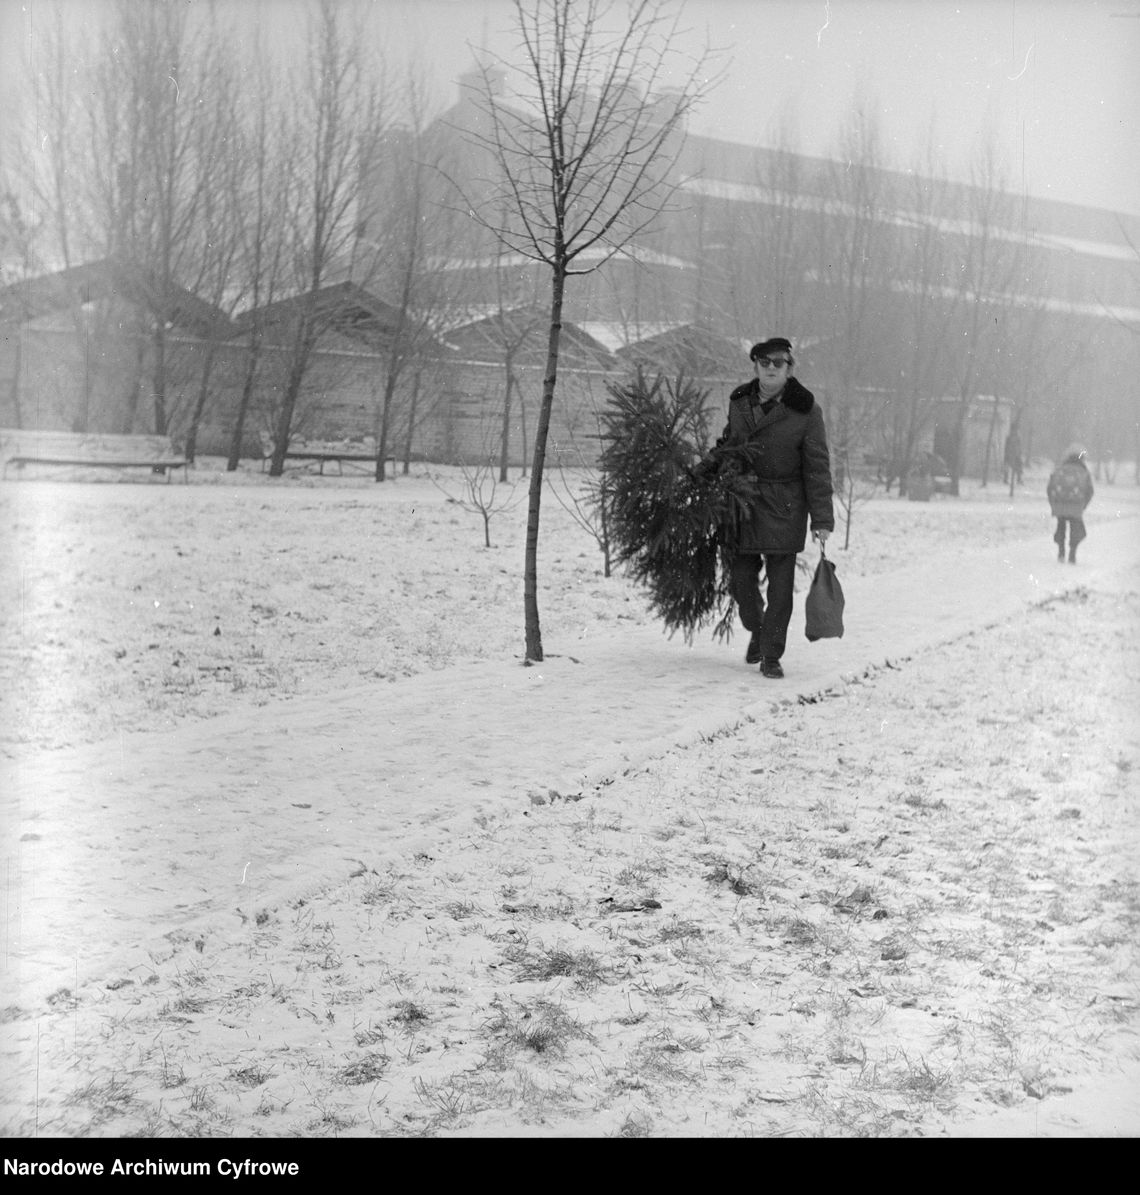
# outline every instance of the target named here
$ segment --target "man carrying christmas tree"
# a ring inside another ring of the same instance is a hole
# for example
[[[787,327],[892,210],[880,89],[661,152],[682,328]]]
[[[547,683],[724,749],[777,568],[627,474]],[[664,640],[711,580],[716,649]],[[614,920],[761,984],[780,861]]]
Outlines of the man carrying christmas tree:
[[[745,662],[759,663],[762,676],[778,679],[784,675],[781,662],[792,612],[797,553],[804,551],[809,521],[813,539],[824,545],[834,526],[830,456],[822,412],[812,393],[793,377],[794,358],[790,341],[776,336],[753,345],[749,354],[757,376],[734,390],[729,399],[728,422],[716,448],[740,448],[757,483],[758,497],[747,520],[739,529],[729,583],[743,625],[751,634]],[[767,575],[767,605],[761,595],[759,580],[761,567]]]

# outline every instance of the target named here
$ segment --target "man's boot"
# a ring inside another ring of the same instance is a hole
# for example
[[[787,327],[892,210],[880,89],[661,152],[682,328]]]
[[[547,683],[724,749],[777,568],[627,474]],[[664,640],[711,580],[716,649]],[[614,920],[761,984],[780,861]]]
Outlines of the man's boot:
[[[745,658],[746,664],[752,665],[760,662],[762,658],[762,654],[759,636],[759,632],[753,632],[750,638]]]

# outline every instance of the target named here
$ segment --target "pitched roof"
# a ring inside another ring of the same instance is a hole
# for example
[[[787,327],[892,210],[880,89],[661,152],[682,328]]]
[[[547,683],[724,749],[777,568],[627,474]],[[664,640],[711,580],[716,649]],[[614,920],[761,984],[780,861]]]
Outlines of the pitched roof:
[[[617,349],[618,356],[630,362],[655,369],[698,377],[731,376],[741,372],[746,359],[747,345],[726,337],[700,324],[688,323],[677,325]]]
[[[514,360],[520,364],[542,364],[546,358],[550,319],[549,312],[537,306],[524,305],[501,312],[495,312],[451,329],[446,333],[446,344],[458,352],[477,361],[501,363],[508,348],[514,348]],[[560,362],[578,368],[611,369],[618,363],[606,346],[574,323],[563,320],[560,344]]]
[[[322,287],[315,296],[314,310],[318,321],[345,333],[374,334],[393,330],[400,315],[395,307],[353,282],[341,282]],[[239,327],[246,327],[256,319],[269,326],[290,322],[313,301],[308,292],[300,293],[242,312],[235,320]]]
[[[134,305],[151,308],[147,292],[152,290],[146,275],[107,258],[28,279],[0,289],[0,322],[27,322],[56,311],[112,297]],[[230,321],[223,310],[175,284],[167,292],[166,314],[174,325],[198,334],[206,334],[219,325],[226,325]]]

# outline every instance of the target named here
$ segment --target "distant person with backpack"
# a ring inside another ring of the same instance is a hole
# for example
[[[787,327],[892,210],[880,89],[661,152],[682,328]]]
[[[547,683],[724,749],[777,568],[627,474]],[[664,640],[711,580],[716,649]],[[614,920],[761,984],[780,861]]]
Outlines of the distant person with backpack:
[[[1065,561],[1066,528],[1068,532],[1068,561],[1075,564],[1077,547],[1087,535],[1082,516],[1094,493],[1093,483],[1085,462],[1086,452],[1080,445],[1071,445],[1061,464],[1050,476],[1047,487],[1047,493],[1053,516],[1058,520],[1054,540],[1058,547],[1058,561]]]

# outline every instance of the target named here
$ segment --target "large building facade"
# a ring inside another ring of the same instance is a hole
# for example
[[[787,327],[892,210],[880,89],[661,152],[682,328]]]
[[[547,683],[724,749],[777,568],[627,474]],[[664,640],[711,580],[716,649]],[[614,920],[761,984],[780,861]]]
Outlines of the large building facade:
[[[764,335],[785,334],[799,346],[799,376],[824,394],[849,450],[907,457],[937,436],[943,448],[958,441],[962,467],[974,468],[965,449],[966,425],[976,418],[978,395],[998,395],[1031,452],[1049,457],[1075,438],[1087,441],[1094,453],[1140,454],[1140,255],[1140,217],[1016,194],[982,163],[973,182],[954,182],[880,165],[872,142],[853,160],[839,162],[682,132],[675,143],[667,198],[657,219],[596,270],[568,279],[564,315],[617,349],[654,340],[668,346],[670,330],[696,326],[741,349]],[[549,268],[498,248],[483,230],[467,228],[470,239],[437,260],[473,308],[505,291],[519,302],[541,303],[549,292]],[[463,79],[456,104],[437,122],[435,152],[448,157],[451,177],[492,181],[498,166],[484,145],[488,85],[509,109],[501,77]],[[750,370],[743,350],[707,371],[715,402]]]
[[[709,404],[722,409],[732,386],[750,375],[747,346],[764,335],[786,335],[797,345],[798,375],[825,401],[834,449],[846,468],[874,459],[897,476],[935,443],[962,475],[988,469],[1013,423],[1028,453],[1048,459],[1079,438],[1094,454],[1140,459],[1140,218],[1012,193],[991,176],[963,184],[887,168],[874,160],[874,146],[846,163],[722,141],[680,130],[668,146],[671,158],[657,215],[613,252],[602,243],[576,260],[562,317],[574,330],[560,364],[555,448],[568,461],[588,460],[597,451],[596,408],[636,368],[692,376],[707,390]],[[386,236],[393,253],[355,290],[391,316],[348,338],[334,317],[322,334],[295,434],[316,437],[375,436],[382,393],[392,416],[390,442],[409,456],[457,459],[503,450],[516,466],[530,451],[543,375],[551,270],[525,254],[507,251],[485,227],[497,164],[486,148],[486,102],[469,76],[454,105],[418,138],[389,137],[362,184],[358,218],[360,240]],[[127,287],[94,289],[85,278],[27,281],[0,293],[0,425],[151,430],[147,323]],[[225,444],[246,370],[249,319],[222,320],[188,294],[170,334],[170,428],[176,436],[197,404],[206,360],[212,362],[201,444]],[[410,266],[391,227],[406,216],[409,163],[431,166],[414,263],[419,280],[410,303],[399,300]],[[291,333],[281,322],[262,346],[252,427],[271,428]],[[413,355],[393,353],[392,337],[410,323],[420,328]],[[399,386],[385,387],[385,370],[401,359]],[[640,97],[667,113],[670,98]],[[462,196],[449,189],[447,179],[463,180]]]

